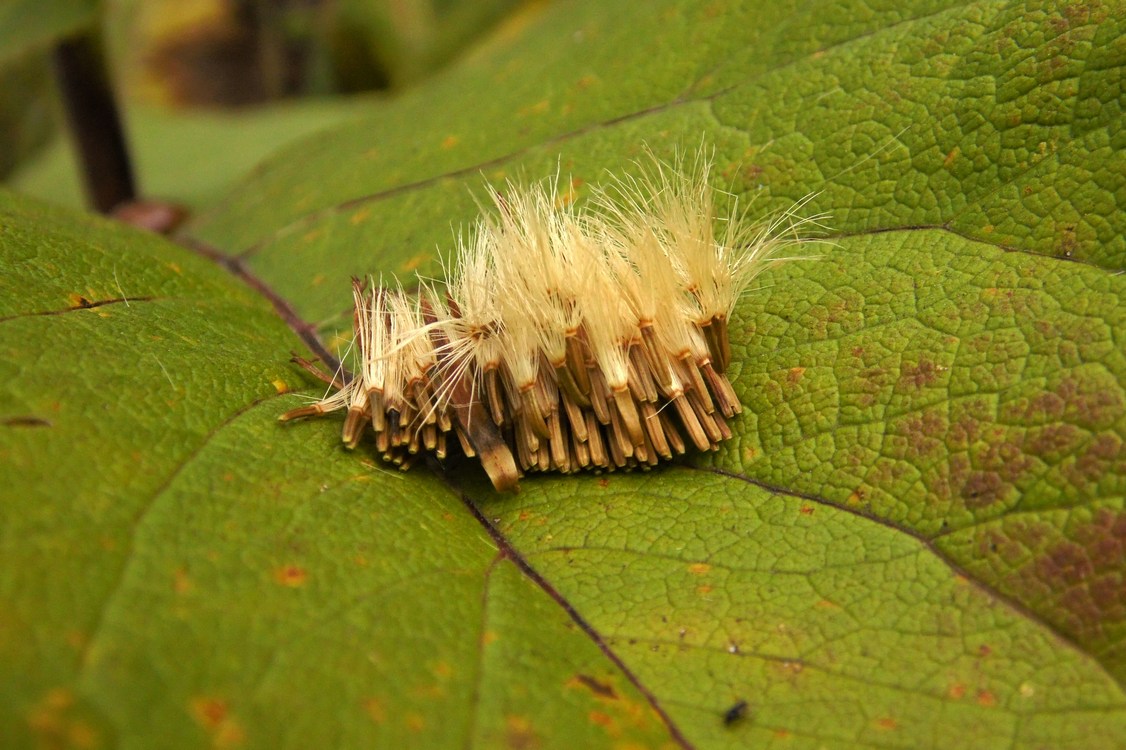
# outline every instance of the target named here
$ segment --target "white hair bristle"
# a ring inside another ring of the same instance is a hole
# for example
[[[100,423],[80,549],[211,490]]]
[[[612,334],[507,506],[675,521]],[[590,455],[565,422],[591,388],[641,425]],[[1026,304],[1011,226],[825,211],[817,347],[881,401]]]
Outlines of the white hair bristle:
[[[447,433],[453,432],[466,455],[479,457],[496,488],[513,489],[524,472],[647,467],[692,449],[713,450],[732,433],[727,422],[743,408],[725,373],[730,362],[727,324],[738,298],[783,249],[806,241],[800,230],[822,217],[799,218],[805,200],[761,225],[746,222],[739,209],[717,216],[707,154],[700,152],[690,164],[653,162],[640,177],[614,180],[608,189],[597,191],[584,211],[560,201],[553,185],[509,186],[505,194],[492,193],[496,213],[487,213],[457,245],[457,256],[444,289],[424,284],[418,295],[353,280],[358,375],[348,380],[316,373],[334,388],[324,399],[281,415],[283,421],[348,409],[342,435],[346,447],[356,448],[369,424],[382,457],[406,469],[420,452],[445,457]]]

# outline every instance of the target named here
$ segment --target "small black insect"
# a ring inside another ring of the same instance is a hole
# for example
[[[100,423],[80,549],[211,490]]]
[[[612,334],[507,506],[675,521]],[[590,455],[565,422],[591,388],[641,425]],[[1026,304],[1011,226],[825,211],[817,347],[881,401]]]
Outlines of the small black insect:
[[[744,700],[740,700],[726,710],[723,716],[723,721],[725,726],[730,727],[745,718],[748,712],[748,703]]]

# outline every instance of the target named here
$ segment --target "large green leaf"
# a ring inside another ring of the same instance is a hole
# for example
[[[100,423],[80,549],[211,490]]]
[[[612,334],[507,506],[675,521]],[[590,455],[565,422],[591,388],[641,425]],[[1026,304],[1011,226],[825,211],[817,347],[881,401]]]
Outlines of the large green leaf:
[[[463,737],[519,737],[555,725],[572,725],[569,742],[596,744],[605,729],[585,719],[595,710],[644,744],[659,744],[668,732],[641,693],[553,599],[508,561],[452,489],[425,473],[406,478],[341,454],[333,443],[276,427],[287,381],[299,381],[285,361],[294,339],[264,300],[209,262],[161,240],[4,195],[0,215],[4,270],[0,314],[0,360],[6,387],[0,396],[0,459],[6,469],[0,601],[0,747],[57,746],[191,746],[205,742],[266,747],[367,746],[377,736],[397,747],[457,745]]]
[[[627,747],[674,746],[1119,747],[1126,741],[1126,540],[1126,355],[1126,262],[1121,94],[1122,6],[1013,3],[813,6],[801,11],[668,1],[639,4],[564,2],[521,17],[453,71],[361,120],[281,151],[190,227],[187,239],[232,256],[238,279],[181,247],[7,196],[0,208],[0,422],[0,465],[13,467],[0,514],[0,744],[303,747]],[[337,447],[338,423],[274,424],[307,380],[284,362],[298,341],[254,289],[270,289],[326,334],[344,325],[348,274],[435,268],[433,248],[476,211],[470,188],[516,175],[569,174],[577,196],[650,146],[660,155],[701,142],[715,145],[721,180],[766,211],[817,189],[813,210],[831,211],[834,243],[820,259],[778,266],[735,314],[736,386],[748,407],[735,439],[716,455],[647,474],[528,478],[519,496],[496,496],[470,460],[399,475]],[[723,711],[746,699],[749,716],[725,727]]]

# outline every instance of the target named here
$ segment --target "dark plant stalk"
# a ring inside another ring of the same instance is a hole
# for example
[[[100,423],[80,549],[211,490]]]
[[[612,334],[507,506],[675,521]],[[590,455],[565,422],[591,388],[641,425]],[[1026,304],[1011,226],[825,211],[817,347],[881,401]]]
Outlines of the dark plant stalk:
[[[103,56],[100,51],[95,29],[90,28],[57,44],[53,55],[56,75],[70,130],[78,151],[88,201],[94,209],[107,214],[117,205],[134,200],[136,195],[133,173],[120,117]]]

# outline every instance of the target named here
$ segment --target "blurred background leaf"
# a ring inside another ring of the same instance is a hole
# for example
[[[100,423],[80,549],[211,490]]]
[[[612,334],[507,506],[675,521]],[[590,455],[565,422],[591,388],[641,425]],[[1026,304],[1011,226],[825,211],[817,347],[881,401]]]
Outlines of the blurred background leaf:
[[[96,22],[101,2],[97,0],[5,0],[0,6],[0,66],[6,65],[14,58],[47,48],[60,39],[70,35]]]
[[[101,30],[126,123],[142,195],[191,206],[201,205],[283,143],[345,119],[366,107],[364,101],[333,98],[334,93],[378,92],[389,96],[437,71],[520,4],[515,0],[485,0],[465,3],[440,0],[116,0],[104,3],[8,3],[0,8],[0,74],[6,95],[0,102],[0,177],[19,167],[9,181],[16,189],[69,205],[83,205],[83,189],[71,141],[63,134],[56,136],[54,94],[47,57],[54,42],[91,26]]]
[[[50,140],[54,131],[50,108],[51,89],[48,57],[51,47],[59,40],[96,22],[99,3],[95,0],[5,0],[0,6],[0,100],[0,179],[7,175],[14,167]]]

